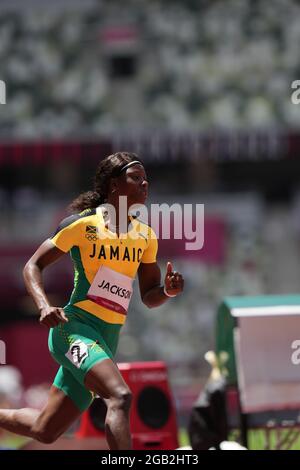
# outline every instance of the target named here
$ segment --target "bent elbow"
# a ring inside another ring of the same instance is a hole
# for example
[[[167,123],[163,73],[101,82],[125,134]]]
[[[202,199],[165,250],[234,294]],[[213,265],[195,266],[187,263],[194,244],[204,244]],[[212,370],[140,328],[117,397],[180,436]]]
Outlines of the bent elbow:
[[[23,278],[26,279],[26,278],[30,273],[34,267],[38,267],[40,269],[36,262],[35,262],[31,259],[29,259],[23,268]]]
[[[25,276],[28,272],[30,268],[30,263],[28,260],[27,262],[24,266],[22,271],[23,275],[24,278]]]
[[[30,260],[28,261],[27,262],[23,268],[22,275],[23,273],[23,279],[26,280],[26,278],[28,275],[30,271],[31,265]]]

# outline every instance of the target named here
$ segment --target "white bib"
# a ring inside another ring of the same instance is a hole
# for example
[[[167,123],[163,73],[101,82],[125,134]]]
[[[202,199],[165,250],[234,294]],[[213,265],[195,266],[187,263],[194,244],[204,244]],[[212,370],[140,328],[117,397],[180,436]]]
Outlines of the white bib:
[[[104,307],[126,316],[132,294],[133,288],[133,279],[110,268],[101,265],[91,285],[87,294],[87,297],[94,302]]]
[[[71,344],[69,349],[67,353],[64,355],[79,369],[81,365],[88,356],[88,346],[82,341],[78,339]]]

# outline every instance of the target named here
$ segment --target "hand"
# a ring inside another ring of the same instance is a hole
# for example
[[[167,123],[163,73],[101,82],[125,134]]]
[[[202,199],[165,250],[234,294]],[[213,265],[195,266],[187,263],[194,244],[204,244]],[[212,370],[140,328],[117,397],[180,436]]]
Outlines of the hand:
[[[167,270],[165,278],[164,285],[165,290],[170,296],[174,296],[174,297],[179,294],[183,291],[184,284],[184,280],[181,274],[175,271],[174,273],[173,268],[171,262],[167,262]]]
[[[69,321],[65,314],[63,309],[62,308],[49,306],[41,309],[40,323],[50,328],[55,327],[60,323],[65,323]]]

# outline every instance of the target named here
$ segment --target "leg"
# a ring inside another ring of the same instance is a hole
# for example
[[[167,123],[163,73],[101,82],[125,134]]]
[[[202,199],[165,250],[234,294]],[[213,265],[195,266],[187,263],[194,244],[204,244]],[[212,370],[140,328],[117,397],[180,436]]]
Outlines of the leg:
[[[9,431],[26,436],[31,437],[43,443],[52,443],[62,434],[63,434],[81,413],[79,409],[75,405],[72,400],[56,387],[51,386],[48,402],[42,411],[28,408],[17,410],[0,410],[0,426]]]
[[[131,393],[127,385],[123,379],[115,363],[109,358],[95,364],[87,373],[85,377],[85,385],[87,389],[92,391],[99,395],[106,400],[107,410],[105,425],[106,436],[110,450],[126,450],[131,448],[131,439],[129,425],[129,413],[131,401]]]

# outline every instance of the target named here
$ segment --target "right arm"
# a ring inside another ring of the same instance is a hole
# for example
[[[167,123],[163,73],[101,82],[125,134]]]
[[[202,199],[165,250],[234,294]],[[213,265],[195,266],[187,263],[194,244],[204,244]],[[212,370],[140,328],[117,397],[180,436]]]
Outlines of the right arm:
[[[23,270],[23,276],[27,290],[33,299],[40,314],[40,322],[50,328],[56,326],[60,323],[64,323],[68,321],[62,308],[51,306],[44,290],[42,276],[42,272],[44,268],[53,263],[63,256],[65,252],[59,249],[48,239],[40,245],[40,246],[26,264]]]

